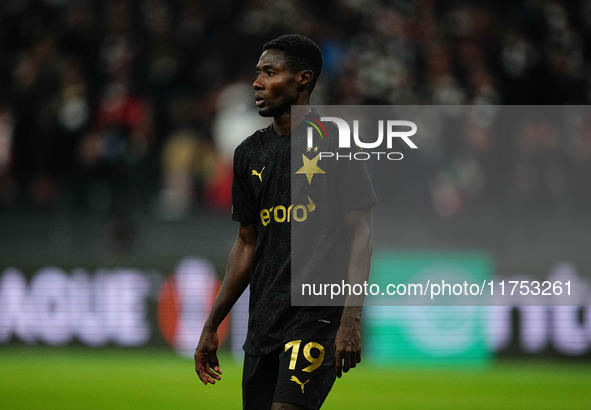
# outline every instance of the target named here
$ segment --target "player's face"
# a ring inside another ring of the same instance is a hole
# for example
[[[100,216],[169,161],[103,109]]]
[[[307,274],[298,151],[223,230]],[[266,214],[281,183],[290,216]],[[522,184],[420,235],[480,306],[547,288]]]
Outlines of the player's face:
[[[256,67],[256,71],[257,77],[253,84],[255,92],[255,102],[259,109],[259,115],[266,117],[276,117],[291,109],[291,105],[295,103],[298,95],[298,86],[296,75],[291,73],[282,51],[270,49],[263,52]]]

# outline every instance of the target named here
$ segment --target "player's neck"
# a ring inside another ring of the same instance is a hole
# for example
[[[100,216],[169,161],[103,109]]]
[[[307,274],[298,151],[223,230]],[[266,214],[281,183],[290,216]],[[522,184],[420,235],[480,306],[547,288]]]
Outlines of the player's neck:
[[[288,136],[291,131],[291,110],[286,110],[285,112],[278,116],[274,118],[273,125],[274,130],[280,137],[284,137]]]
[[[289,135],[291,131],[292,127],[292,120],[294,123],[294,127],[298,125],[303,120],[304,116],[303,110],[293,110],[290,108],[278,116],[274,117],[273,126],[274,130],[280,137],[284,137]],[[305,106],[309,104],[309,96],[306,94],[301,94],[294,103],[293,105],[298,106]],[[295,116],[292,116],[292,110],[295,114]]]

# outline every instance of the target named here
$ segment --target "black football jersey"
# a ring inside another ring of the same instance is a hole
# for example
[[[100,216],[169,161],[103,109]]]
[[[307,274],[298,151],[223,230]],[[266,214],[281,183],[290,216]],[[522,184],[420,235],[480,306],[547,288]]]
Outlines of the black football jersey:
[[[271,126],[257,131],[240,144],[235,151],[232,193],[233,202],[232,219],[245,224],[255,224],[257,235],[255,253],[250,279],[250,295],[248,333],[243,350],[252,355],[259,355],[268,353],[287,341],[308,338],[334,339],[342,311],[342,306],[292,306],[292,286],[292,257],[298,257],[298,283],[316,276],[328,266],[344,273],[348,265],[348,241],[344,221],[344,213],[372,205],[377,201],[366,168],[347,160],[338,162],[318,161],[318,154],[305,147],[305,126],[299,127],[292,134],[281,138]],[[360,180],[351,182],[352,176]]]

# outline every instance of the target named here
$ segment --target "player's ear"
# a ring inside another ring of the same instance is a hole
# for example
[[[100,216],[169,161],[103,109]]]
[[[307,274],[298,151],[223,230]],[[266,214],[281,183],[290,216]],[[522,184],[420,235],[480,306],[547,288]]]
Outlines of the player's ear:
[[[314,78],[314,74],[312,70],[303,70],[298,73],[298,85],[300,89],[307,88],[313,79]]]

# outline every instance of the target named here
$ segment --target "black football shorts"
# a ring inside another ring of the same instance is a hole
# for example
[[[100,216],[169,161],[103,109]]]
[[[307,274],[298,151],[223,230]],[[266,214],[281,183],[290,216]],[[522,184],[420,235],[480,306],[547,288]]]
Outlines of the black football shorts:
[[[310,409],[319,409],[326,398],[334,383],[336,377],[335,362],[334,340],[295,340],[287,342],[281,347],[266,355],[256,356],[245,354],[242,385],[243,393],[243,410],[265,410],[270,409],[273,402],[294,404]]]

